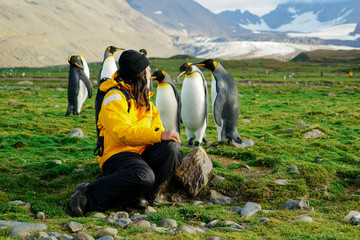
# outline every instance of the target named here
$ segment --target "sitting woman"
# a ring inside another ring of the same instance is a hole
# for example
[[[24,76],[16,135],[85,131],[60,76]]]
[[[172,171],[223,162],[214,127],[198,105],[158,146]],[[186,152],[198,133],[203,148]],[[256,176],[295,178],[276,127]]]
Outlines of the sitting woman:
[[[80,183],[71,198],[70,205],[72,211],[77,215],[82,215],[89,211],[104,211],[116,207],[125,207],[130,205],[139,197],[145,198],[151,205],[155,199],[163,183],[172,176],[176,169],[181,163],[183,156],[178,133],[174,130],[165,131],[157,109],[149,99],[152,94],[147,87],[151,74],[148,60],[145,55],[133,50],[127,50],[122,53],[119,59],[119,68],[112,78],[102,83],[100,87],[101,91],[107,92],[104,98],[99,115],[98,125],[100,129],[100,137],[103,137],[103,147],[99,162],[100,167],[104,176],[91,183]],[[115,88],[123,89],[122,92]]]

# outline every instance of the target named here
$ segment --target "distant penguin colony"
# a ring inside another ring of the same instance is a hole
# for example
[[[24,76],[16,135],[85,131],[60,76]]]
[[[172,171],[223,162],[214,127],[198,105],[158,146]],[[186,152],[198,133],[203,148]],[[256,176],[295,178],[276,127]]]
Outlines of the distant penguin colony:
[[[223,67],[219,62],[212,59],[208,59],[202,62],[194,64],[211,70],[212,74],[211,92],[212,108],[215,123],[217,128],[218,136],[218,141],[221,145],[227,138],[230,145],[233,140],[238,144],[242,144],[242,140],[237,132],[239,112],[239,96],[236,84],[232,75],[226,71]]]
[[[186,130],[188,145],[190,146],[194,145],[194,139],[196,138],[195,146],[199,146],[202,141],[208,144],[206,137],[205,131],[208,123],[208,113],[209,107],[208,90],[206,81],[202,73],[195,65],[191,65],[191,63],[184,63],[180,68],[180,73],[177,78],[185,74],[185,78],[183,82],[181,93],[181,101],[182,105],[181,110],[181,118]]]
[[[89,69],[87,63],[82,55],[72,55],[68,57],[68,61],[70,65],[69,71],[68,90],[68,105],[67,110],[65,116],[67,116],[73,113],[73,115],[79,115],[83,104],[87,97],[92,98],[92,85],[90,81],[90,74]]]
[[[152,74],[151,79],[158,81],[158,84],[155,104],[158,109],[160,114],[160,118],[163,123],[166,130],[174,130],[180,133],[181,111],[181,106],[180,93],[172,79],[169,74],[164,71],[159,70]]]

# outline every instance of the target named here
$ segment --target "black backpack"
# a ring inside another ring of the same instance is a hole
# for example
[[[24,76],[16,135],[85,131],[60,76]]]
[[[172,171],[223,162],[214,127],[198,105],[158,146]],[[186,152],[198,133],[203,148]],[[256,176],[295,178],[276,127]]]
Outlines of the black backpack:
[[[105,92],[100,90],[99,87],[97,93],[95,101],[95,120],[97,135],[98,139],[97,140],[97,145],[94,151],[94,155],[102,156],[103,152],[104,141],[103,137],[99,137],[100,131],[100,130],[97,125],[98,120],[98,116],[100,112],[104,97],[110,90],[116,90],[122,92],[126,98],[126,99],[128,103],[128,113],[130,109],[130,104],[129,100],[133,98],[132,97],[131,94],[127,91],[119,87],[114,87],[109,89]],[[110,79],[105,77],[100,80],[99,86],[104,82]]]

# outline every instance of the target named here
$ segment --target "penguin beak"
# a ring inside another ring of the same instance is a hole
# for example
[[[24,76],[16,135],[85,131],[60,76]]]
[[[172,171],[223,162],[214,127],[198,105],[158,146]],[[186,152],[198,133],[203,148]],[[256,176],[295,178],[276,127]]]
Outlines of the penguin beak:
[[[82,69],[83,69],[79,64],[75,62],[75,65]]]
[[[157,77],[153,76],[149,78],[155,80],[156,78]]]
[[[181,72],[177,77],[176,80],[177,80],[183,75],[187,72],[185,71]]]
[[[125,50],[124,48],[116,48],[116,51]]]
[[[194,65],[201,66],[205,66],[205,64],[201,63],[195,63],[197,64],[192,64]]]

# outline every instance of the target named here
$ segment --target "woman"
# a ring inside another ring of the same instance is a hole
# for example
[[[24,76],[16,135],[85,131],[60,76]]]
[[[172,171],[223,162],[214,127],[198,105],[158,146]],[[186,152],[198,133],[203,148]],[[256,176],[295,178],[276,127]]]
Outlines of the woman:
[[[122,53],[119,59],[119,68],[112,78],[101,84],[100,90],[106,92],[99,116],[98,125],[100,129],[100,135],[104,140],[103,154],[99,158],[99,164],[104,176],[91,183],[82,183],[78,185],[75,192],[72,196],[70,205],[73,212],[80,216],[89,211],[105,211],[114,207],[130,205],[136,198],[143,197],[151,204],[155,199],[162,184],[171,177],[175,170],[180,164],[183,157],[183,153],[180,144],[180,138],[177,132],[173,130],[165,131],[159,116],[159,112],[149,98],[152,94],[147,87],[151,74],[148,60],[145,55],[133,50],[127,50]],[[124,89],[131,96],[128,102],[126,96],[115,87]]]

